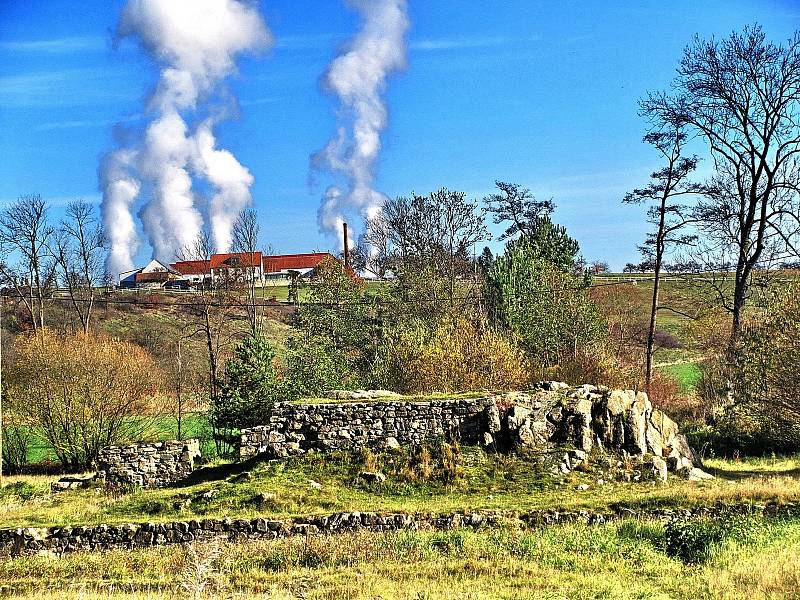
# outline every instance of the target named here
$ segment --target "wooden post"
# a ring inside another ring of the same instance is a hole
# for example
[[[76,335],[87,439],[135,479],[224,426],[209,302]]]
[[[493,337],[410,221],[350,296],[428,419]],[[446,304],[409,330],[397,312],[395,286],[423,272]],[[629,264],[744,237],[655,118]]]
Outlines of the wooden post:
[[[3,431],[2,427],[3,423],[2,400],[3,389],[2,386],[2,311],[4,300],[3,296],[0,295],[0,488],[2,488],[4,483],[3,476],[3,453],[2,455],[3,447]]]

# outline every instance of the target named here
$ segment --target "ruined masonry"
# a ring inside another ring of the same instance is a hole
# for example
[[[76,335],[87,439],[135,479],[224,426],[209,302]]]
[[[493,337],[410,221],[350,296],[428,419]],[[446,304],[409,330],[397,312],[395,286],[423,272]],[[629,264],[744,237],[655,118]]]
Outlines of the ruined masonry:
[[[99,454],[97,476],[109,483],[138,485],[147,488],[157,488],[164,487],[186,478],[194,470],[196,461],[201,457],[199,440],[191,439],[182,441],[171,441],[123,446],[112,446],[102,449]]]
[[[240,454],[244,460],[261,454],[275,459],[307,453],[366,448],[376,449],[416,444],[438,437],[460,440],[463,444],[479,444],[502,451],[526,447],[539,450],[547,467],[554,472],[567,472],[577,467],[593,451],[645,457],[655,479],[666,479],[668,469],[694,479],[710,477],[699,469],[700,461],[674,422],[660,410],[654,409],[645,393],[587,385],[572,387],[560,382],[543,382],[534,390],[466,399],[417,402],[380,398],[372,401],[333,401],[314,403],[276,403],[268,424],[241,431]],[[342,392],[331,392],[332,398],[342,398]],[[360,392],[355,398],[366,398]]]

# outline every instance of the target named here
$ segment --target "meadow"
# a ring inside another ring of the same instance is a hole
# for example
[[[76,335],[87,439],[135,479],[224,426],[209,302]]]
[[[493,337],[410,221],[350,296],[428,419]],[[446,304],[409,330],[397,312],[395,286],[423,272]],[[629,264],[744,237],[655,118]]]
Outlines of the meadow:
[[[216,544],[68,555],[57,560],[47,557],[18,558],[0,562],[0,593],[21,598],[55,597],[80,599],[230,598],[303,599],[375,598],[413,600],[524,598],[612,598],[617,599],[800,598],[800,571],[795,567],[800,556],[800,522],[749,518],[701,537],[689,554],[675,550],[693,533],[708,532],[707,523],[679,530],[659,522],[628,521],[594,526],[571,524],[527,531],[512,527],[469,531],[405,531],[381,534],[356,532],[337,536],[335,543],[324,537],[290,538],[236,545]]]

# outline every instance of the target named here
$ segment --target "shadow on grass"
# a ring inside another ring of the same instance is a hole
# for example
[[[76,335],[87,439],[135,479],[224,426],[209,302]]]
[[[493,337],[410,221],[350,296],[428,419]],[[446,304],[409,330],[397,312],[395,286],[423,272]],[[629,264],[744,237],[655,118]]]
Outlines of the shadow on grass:
[[[781,470],[732,470],[721,468],[707,467],[705,470],[716,477],[720,479],[732,481],[743,481],[749,479],[759,479],[767,477],[789,477],[800,478],[800,468],[787,469]]]
[[[265,461],[262,457],[254,457],[246,461],[227,463],[211,466],[204,466],[196,470],[186,478],[172,485],[173,488],[183,488],[192,486],[203,483],[225,480],[231,477],[253,469],[257,465]]]

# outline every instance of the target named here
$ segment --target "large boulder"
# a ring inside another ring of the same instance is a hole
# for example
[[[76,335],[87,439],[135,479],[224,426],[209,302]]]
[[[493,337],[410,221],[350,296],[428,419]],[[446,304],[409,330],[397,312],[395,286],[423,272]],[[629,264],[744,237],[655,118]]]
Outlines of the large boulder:
[[[606,388],[588,385],[570,388],[556,382],[546,382],[533,392],[509,394],[498,399],[498,404],[508,407],[504,415],[497,405],[490,405],[486,410],[486,421],[493,440],[507,439],[511,448],[531,448],[542,451],[553,451],[553,470],[564,472],[565,467],[571,468],[572,461],[556,451],[563,447],[579,450],[586,455],[594,450],[643,458],[651,456],[646,462],[655,479],[663,481],[667,470],[677,472],[702,466],[698,457],[679,430],[677,424],[661,411],[653,408],[647,394],[632,390],[610,390]]]

